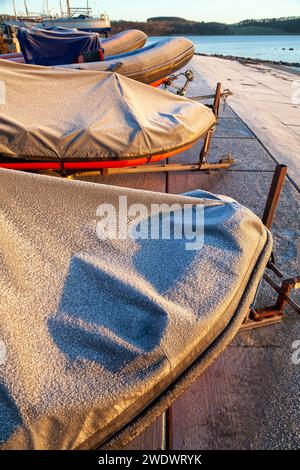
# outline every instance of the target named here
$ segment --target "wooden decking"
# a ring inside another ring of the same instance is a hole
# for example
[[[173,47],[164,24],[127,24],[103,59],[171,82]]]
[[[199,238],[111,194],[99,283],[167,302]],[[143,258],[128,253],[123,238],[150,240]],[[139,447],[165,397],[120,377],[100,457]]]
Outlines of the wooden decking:
[[[292,363],[292,343],[300,338],[300,318],[290,310],[284,323],[263,329],[239,333],[230,347],[174,405],[174,449],[223,449],[300,448],[300,367]],[[198,188],[217,193],[231,196],[261,216],[275,166],[274,158],[265,149],[252,132],[227,105],[222,111],[209,158],[216,159],[229,152],[233,154],[237,161],[236,165],[228,170],[208,174],[199,172],[159,174],[122,175],[90,179],[102,183],[160,192],[181,193]],[[287,276],[299,273],[300,231],[300,194],[291,182],[287,180],[274,225],[275,248],[278,264]],[[161,418],[130,445],[129,449],[161,449]],[[205,82],[197,75],[191,91],[193,95],[205,94],[211,91]],[[176,157],[176,161],[192,162],[197,159],[200,143],[191,150]],[[265,303],[272,299],[270,289],[263,284],[259,301]]]

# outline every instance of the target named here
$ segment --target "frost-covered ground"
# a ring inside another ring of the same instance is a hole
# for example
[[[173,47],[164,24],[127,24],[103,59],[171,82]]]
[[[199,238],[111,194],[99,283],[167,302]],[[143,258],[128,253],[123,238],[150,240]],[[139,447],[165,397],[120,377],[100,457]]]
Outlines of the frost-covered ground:
[[[267,65],[246,65],[235,61],[201,56],[196,56],[193,60],[192,65],[210,85],[214,86],[217,81],[221,81],[224,88],[229,88],[235,94],[230,99],[230,106],[251,129],[276,159],[281,163],[287,164],[289,168],[289,175],[300,188],[300,76],[285,69],[274,68]]]

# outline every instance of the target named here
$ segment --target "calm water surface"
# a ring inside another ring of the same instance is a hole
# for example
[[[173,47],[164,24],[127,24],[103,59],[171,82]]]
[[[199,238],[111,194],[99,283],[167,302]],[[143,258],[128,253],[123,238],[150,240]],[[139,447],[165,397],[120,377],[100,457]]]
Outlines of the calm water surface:
[[[193,41],[196,47],[196,52],[201,53],[214,54],[231,55],[256,59],[300,63],[300,35],[287,35],[277,36],[272,36],[185,36]],[[157,41],[160,37],[152,37],[148,39],[150,43]]]

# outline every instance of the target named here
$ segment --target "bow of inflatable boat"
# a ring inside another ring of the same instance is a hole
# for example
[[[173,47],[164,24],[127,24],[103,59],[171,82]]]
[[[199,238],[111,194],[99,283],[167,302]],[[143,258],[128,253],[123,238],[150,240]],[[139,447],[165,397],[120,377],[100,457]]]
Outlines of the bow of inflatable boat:
[[[128,30],[119,33],[110,37],[101,40],[101,45],[103,48],[105,57],[107,57],[132,51],[136,49],[142,48],[145,44],[147,40],[147,36],[144,32],[137,30]]]

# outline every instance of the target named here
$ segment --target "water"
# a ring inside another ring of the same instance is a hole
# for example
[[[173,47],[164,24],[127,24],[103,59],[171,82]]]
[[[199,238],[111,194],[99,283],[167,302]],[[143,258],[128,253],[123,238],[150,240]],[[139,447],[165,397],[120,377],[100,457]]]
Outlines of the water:
[[[240,57],[266,60],[270,60],[278,62],[283,61],[293,63],[300,63],[300,35],[276,35],[264,36],[258,35],[256,36],[186,36],[194,42],[196,48],[196,52],[210,54],[231,55]],[[152,43],[163,37],[151,37],[148,41]],[[292,48],[295,50],[288,50]]]

